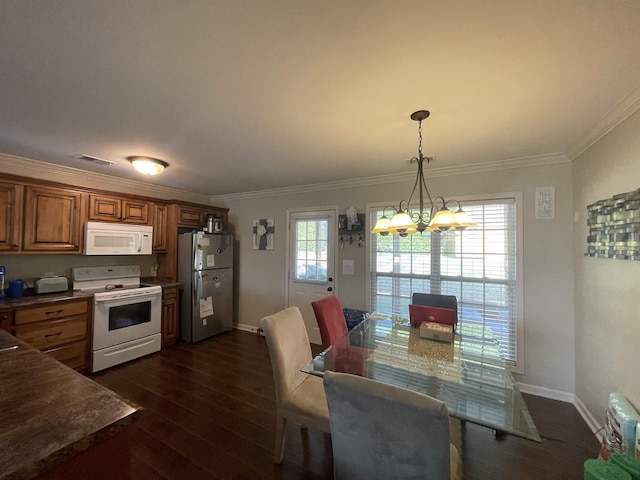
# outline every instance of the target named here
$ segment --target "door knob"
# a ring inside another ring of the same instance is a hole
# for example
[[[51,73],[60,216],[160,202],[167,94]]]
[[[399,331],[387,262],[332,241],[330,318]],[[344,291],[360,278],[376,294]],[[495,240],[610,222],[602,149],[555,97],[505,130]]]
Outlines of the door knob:
[[[327,290],[328,291],[330,292],[334,290],[333,289],[332,287],[328,287]]]

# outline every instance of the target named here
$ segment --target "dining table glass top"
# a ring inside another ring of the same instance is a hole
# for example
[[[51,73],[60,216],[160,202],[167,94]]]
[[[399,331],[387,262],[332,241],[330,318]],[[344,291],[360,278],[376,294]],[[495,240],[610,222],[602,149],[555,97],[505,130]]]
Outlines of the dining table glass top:
[[[540,442],[540,438],[523,398],[500,352],[499,347],[490,330],[478,326],[458,324],[453,342],[436,341],[420,337],[419,328],[411,326],[407,318],[375,313],[364,320],[331,346],[314,358],[301,371],[322,377],[326,370],[355,374],[429,395],[444,402],[451,416],[487,427],[501,433],[508,433]]]

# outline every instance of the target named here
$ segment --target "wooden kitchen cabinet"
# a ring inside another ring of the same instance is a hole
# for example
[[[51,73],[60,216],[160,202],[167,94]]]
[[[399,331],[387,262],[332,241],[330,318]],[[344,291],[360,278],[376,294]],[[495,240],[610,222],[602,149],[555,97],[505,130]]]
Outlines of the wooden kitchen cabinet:
[[[182,203],[174,203],[170,205],[168,227],[177,229],[180,228],[190,228],[202,230],[206,223],[206,218],[208,214],[217,215],[222,221],[224,230],[226,227],[228,209],[211,206],[205,206],[196,204]]]
[[[153,205],[153,252],[156,253],[167,252],[167,232],[168,206],[165,204],[156,204]]]
[[[82,192],[71,189],[41,186],[26,185],[24,195],[24,233],[22,250],[33,253],[78,253],[82,252],[83,202],[84,196]]]
[[[158,276],[167,277],[173,280],[177,280],[177,254],[178,234],[183,231],[202,230],[206,222],[206,215],[213,214],[219,216],[222,220],[224,231],[227,227],[227,221],[228,209],[217,207],[186,203],[172,203],[168,205],[166,249],[166,254],[158,256]]]
[[[13,312],[9,310],[3,310],[1,311],[0,312],[0,329],[7,331],[11,331],[11,329],[13,322]]]
[[[176,207],[178,215],[177,216],[177,225],[185,227],[194,227],[200,230],[205,223],[205,218],[206,212],[204,209],[193,206],[189,206],[177,205]]]
[[[94,221],[119,222],[138,224],[149,224],[149,218],[150,204],[144,201],[112,196],[89,194],[89,212],[88,219]]]
[[[169,287],[163,287],[162,298],[162,333],[161,338],[163,347],[174,343],[178,340],[179,334],[179,290],[177,286],[171,286]]]
[[[87,370],[89,365],[89,358],[90,330],[92,311],[91,297],[67,300],[26,307],[17,307],[13,313],[12,325],[9,330],[13,335],[70,367],[79,370]]]
[[[16,251],[19,249],[21,228],[22,212],[22,196],[23,188],[20,184],[12,183],[0,182],[0,251]]]

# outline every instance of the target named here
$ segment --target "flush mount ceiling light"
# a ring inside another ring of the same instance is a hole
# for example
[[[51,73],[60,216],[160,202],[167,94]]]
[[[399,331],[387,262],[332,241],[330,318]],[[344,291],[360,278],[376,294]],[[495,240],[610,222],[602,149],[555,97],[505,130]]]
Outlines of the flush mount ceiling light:
[[[135,169],[144,174],[151,175],[155,175],[159,174],[170,165],[167,162],[157,159],[151,157],[141,156],[128,156],[127,159],[132,164]]]
[[[438,233],[449,230],[463,230],[469,227],[477,226],[462,209],[459,202],[453,199],[447,200],[440,196],[432,200],[424,179],[423,166],[425,160],[429,163],[430,157],[424,157],[422,150],[422,121],[429,117],[430,112],[426,110],[421,110],[413,113],[410,118],[418,123],[419,142],[418,147],[418,156],[411,159],[411,163],[416,162],[418,166],[416,181],[408,201],[401,200],[398,208],[388,206],[384,208],[383,215],[377,222],[371,233],[383,235],[393,234],[405,237],[410,234],[421,233],[425,231]],[[411,213],[410,206],[417,187],[419,195],[419,212]],[[385,216],[388,208],[396,212],[391,219]],[[452,203],[458,204],[455,213],[447,207]],[[430,202],[425,206],[424,193]],[[441,207],[436,206],[440,201]]]

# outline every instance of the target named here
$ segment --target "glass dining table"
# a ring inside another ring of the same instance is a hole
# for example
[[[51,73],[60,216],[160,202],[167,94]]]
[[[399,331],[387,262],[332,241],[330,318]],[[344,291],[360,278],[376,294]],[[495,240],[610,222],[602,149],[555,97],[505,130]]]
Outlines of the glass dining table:
[[[493,429],[498,434],[506,433],[540,442],[540,437],[521,394],[500,352],[499,347],[490,330],[478,326],[459,324],[452,343],[421,338],[418,327],[412,327],[407,318],[374,313],[361,322],[346,335],[314,358],[301,370],[306,373],[323,377],[326,370],[355,374],[429,395],[444,402],[451,416]]]

